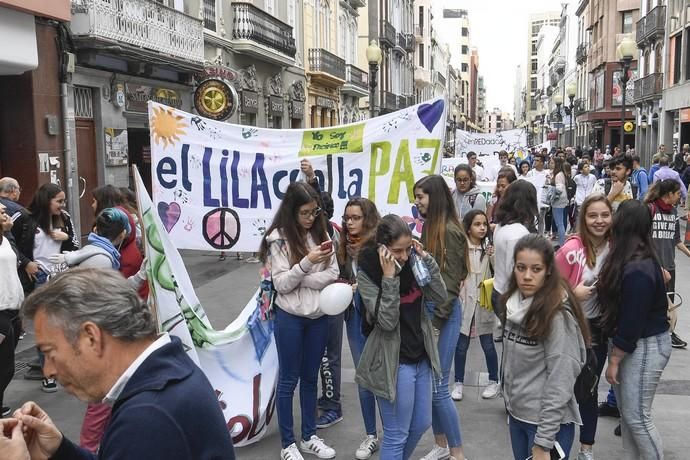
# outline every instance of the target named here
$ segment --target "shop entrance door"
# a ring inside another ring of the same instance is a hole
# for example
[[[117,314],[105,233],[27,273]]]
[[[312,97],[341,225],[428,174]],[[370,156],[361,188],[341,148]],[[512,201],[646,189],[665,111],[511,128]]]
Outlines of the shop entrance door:
[[[95,127],[93,119],[76,119],[77,167],[79,178],[81,236],[84,240],[91,231],[95,218],[92,206],[92,196],[91,191],[98,186],[97,164],[96,157]]]

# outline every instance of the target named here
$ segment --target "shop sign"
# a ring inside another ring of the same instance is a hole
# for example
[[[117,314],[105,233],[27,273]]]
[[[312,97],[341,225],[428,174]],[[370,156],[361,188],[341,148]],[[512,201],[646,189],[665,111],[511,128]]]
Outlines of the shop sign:
[[[256,92],[244,90],[242,93],[242,109],[243,113],[258,113],[258,105],[259,107],[258,99],[258,95]]]
[[[336,109],[337,105],[337,103],[332,99],[321,96],[316,97],[316,105],[319,106],[331,109]]]
[[[212,66],[208,66],[204,68],[203,73],[197,74],[196,78],[199,82],[207,79],[222,79],[230,82],[237,81],[238,75],[236,71],[230,68],[223,66],[217,65]]]
[[[147,103],[149,100],[170,106],[178,109],[182,107],[182,99],[177,91],[169,88],[158,88],[142,85],[135,85],[127,83],[125,87],[126,92],[125,110],[133,112],[147,112]]]
[[[556,131],[552,131],[547,133],[547,140],[551,141],[553,140],[557,140],[558,138],[558,134]]]
[[[304,101],[300,100],[293,99],[291,102],[292,113],[291,115],[292,119],[303,119],[304,115]]]
[[[278,116],[282,116],[284,111],[284,102],[282,97],[278,96],[270,96],[270,111],[271,115]]]
[[[633,122],[629,121],[628,121],[624,123],[623,128],[626,133],[629,133],[633,131],[635,126]]]
[[[194,104],[195,108],[200,115],[207,118],[220,121],[225,120],[231,116],[235,111],[237,106],[238,97],[234,88],[223,80],[215,79],[207,79],[199,84],[194,93]]]

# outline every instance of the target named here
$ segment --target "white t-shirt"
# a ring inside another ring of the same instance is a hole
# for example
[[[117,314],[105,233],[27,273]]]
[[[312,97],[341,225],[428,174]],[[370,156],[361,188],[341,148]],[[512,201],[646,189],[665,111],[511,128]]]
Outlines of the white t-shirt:
[[[541,172],[536,169],[531,169],[527,174],[527,179],[533,184],[536,189],[537,193],[537,201],[540,208],[548,208],[549,206],[542,203],[541,199],[544,185],[549,177],[550,173],[548,169],[543,169]]]
[[[477,181],[481,181],[486,180],[484,171],[483,167],[476,164],[472,169],[476,175],[476,179]]]
[[[525,226],[519,223],[504,226],[498,225],[494,233],[495,262],[494,267],[495,271],[494,276],[494,287],[501,295],[507,291],[514,264],[514,249],[519,239],[530,233]]]
[[[10,241],[4,236],[0,245],[0,310],[18,310],[24,298],[23,289],[17,273],[17,258],[15,253],[11,246]]]
[[[37,227],[34,243],[33,258],[37,263],[49,271],[52,271],[54,264],[47,259],[53,255],[60,254],[60,251],[62,242],[55,240],[49,235],[44,232],[40,227]]]
[[[608,244],[605,244],[600,253],[597,254],[595,266],[591,269],[585,262],[585,264],[582,274],[582,281],[586,285],[591,286],[598,278],[600,272],[609,253],[610,249]],[[594,295],[582,302],[582,305],[586,318],[592,319],[601,316],[601,308],[599,304],[598,297],[595,290]]]
[[[576,190],[575,201],[578,206],[582,204],[587,196],[591,193],[595,184],[597,180],[595,176],[591,173],[586,175],[582,174],[577,174],[573,179],[577,186]]]

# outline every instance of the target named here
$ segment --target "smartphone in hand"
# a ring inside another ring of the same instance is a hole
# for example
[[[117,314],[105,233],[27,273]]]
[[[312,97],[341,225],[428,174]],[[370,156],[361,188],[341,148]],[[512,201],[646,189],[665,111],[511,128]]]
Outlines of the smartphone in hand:
[[[558,442],[556,440],[553,447],[550,452],[550,459],[553,460],[564,460],[566,457],[564,452],[562,448]],[[531,455],[524,460],[533,460],[533,456]]]
[[[321,243],[320,248],[322,251],[326,251],[330,252],[333,248],[333,242],[334,241],[331,240]]]

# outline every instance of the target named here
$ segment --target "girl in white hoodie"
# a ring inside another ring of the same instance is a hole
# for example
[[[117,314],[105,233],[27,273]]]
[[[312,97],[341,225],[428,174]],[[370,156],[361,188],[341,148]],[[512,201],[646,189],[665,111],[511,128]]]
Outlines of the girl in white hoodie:
[[[306,183],[298,182],[290,185],[271,225],[264,236],[260,247],[259,258],[270,267],[273,284],[277,294],[274,307],[274,332],[279,362],[279,372],[276,400],[277,415],[282,447],[280,455],[281,460],[303,460],[300,450],[315,455],[320,458],[335,458],[336,452],[316,436],[316,411],[318,371],[325,350],[328,332],[328,321],[319,307],[319,295],[321,290],[336,280],[339,274],[339,268],[332,243],[328,238],[325,219],[319,206],[320,201],[317,192]],[[298,449],[293,430],[293,396],[298,380],[300,384],[301,429],[302,435]]]

